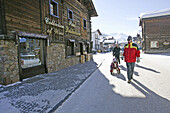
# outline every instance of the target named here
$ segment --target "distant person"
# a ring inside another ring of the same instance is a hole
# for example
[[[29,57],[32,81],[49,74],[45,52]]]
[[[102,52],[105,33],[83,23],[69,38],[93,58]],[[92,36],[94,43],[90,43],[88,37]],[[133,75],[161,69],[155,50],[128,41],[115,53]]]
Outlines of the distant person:
[[[116,46],[113,50],[113,57],[114,55],[117,60],[118,60],[118,61],[120,65],[120,57],[119,59],[120,54],[120,50],[121,50],[119,46],[118,45],[117,43]]]
[[[137,45],[134,43],[132,43],[132,37],[130,36],[129,35],[127,40],[128,42],[129,43],[124,46],[124,51],[123,55],[125,58],[126,65],[127,67],[127,71],[128,83],[131,83],[131,79],[133,79],[134,66],[136,61],[136,57],[137,58],[137,62],[140,62],[140,57],[139,59],[140,55],[140,52]]]

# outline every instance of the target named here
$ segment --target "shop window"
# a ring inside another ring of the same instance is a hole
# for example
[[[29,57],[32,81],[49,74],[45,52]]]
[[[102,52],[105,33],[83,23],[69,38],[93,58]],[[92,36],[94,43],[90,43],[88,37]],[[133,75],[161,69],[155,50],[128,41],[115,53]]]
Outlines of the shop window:
[[[87,21],[84,17],[83,19],[83,28],[86,29],[87,29]]]
[[[20,38],[20,51],[21,63],[21,67],[24,68],[32,67],[44,64],[43,49],[43,40],[37,39],[24,38]]]
[[[54,16],[55,17],[59,18],[58,9],[58,3],[54,0],[50,0],[49,4],[50,6],[50,15]]]
[[[72,12],[69,8],[68,11],[68,18],[69,20],[73,20],[73,10]]]

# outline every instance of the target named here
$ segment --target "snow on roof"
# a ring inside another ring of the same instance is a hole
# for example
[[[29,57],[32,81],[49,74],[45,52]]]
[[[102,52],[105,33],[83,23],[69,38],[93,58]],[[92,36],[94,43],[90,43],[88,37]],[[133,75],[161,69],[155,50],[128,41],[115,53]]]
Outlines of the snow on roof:
[[[148,18],[157,17],[170,15],[170,9],[165,9],[163,10],[155,11],[143,13],[141,13],[140,17],[141,19],[146,18]]]
[[[105,40],[104,43],[115,43],[115,40]]]

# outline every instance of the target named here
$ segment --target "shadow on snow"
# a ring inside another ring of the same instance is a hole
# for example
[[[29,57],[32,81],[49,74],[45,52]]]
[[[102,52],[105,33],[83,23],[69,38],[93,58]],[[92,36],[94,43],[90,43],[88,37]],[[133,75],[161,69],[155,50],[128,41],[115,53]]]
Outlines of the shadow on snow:
[[[114,83],[111,83],[110,85],[110,81],[100,70],[101,76],[103,79],[104,84],[105,84],[109,85],[111,89],[109,90],[113,90],[113,98],[107,103],[110,103],[102,106],[106,106],[107,105],[108,111],[109,109],[113,112],[124,113],[168,113],[170,110],[170,101],[167,99],[160,96],[148,88],[143,84],[137,80],[135,79],[134,78],[131,84],[126,83],[128,84],[126,85],[131,85],[140,92],[144,95],[146,96],[144,97],[136,97],[135,94],[130,97],[121,95],[121,94],[115,92],[114,89],[116,88]],[[125,81],[125,78],[123,74],[117,74],[117,75],[113,77],[116,77]],[[125,70],[127,68],[121,67]],[[113,105],[109,105],[112,104],[115,103],[113,107]],[[130,89],[129,91],[131,91]],[[105,81],[106,80],[108,81]]]

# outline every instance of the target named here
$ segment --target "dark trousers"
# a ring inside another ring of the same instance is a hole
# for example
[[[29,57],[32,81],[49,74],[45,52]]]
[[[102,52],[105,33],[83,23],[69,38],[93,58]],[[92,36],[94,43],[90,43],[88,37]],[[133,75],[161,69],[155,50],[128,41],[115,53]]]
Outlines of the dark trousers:
[[[116,54],[115,57],[118,61],[120,65],[120,60],[119,55],[117,56]]]
[[[128,80],[131,80],[133,77],[133,75],[135,63],[126,63],[127,69],[127,74]]]

